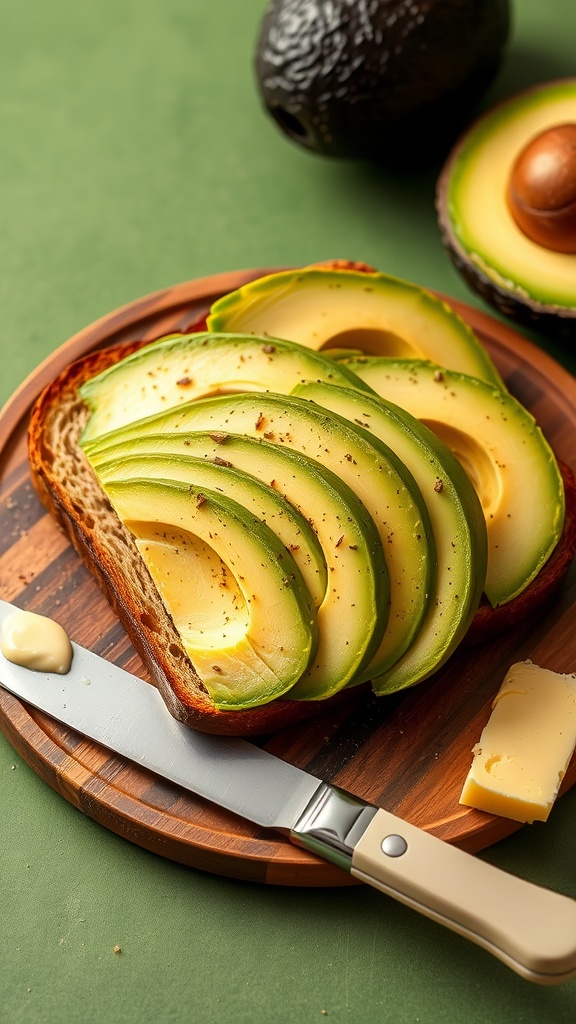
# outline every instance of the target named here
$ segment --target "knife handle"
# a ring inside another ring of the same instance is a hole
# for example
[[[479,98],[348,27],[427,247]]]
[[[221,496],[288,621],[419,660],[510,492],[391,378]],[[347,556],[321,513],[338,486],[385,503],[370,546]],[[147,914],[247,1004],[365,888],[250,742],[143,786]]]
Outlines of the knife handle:
[[[447,843],[379,808],[353,847],[351,874],[483,947],[526,979],[543,984],[558,984],[576,977],[576,901],[507,873]]]

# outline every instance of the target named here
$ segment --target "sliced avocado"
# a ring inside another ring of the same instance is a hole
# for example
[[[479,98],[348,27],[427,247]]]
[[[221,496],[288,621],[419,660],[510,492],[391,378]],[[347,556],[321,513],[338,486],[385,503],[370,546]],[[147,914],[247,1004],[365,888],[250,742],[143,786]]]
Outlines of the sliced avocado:
[[[273,531],[236,502],[215,491],[173,481],[133,478],[108,482],[107,493],[119,517],[135,537],[136,543],[199,675],[217,707],[224,710],[259,706],[287,693],[306,670],[316,645],[316,622],[311,600],[295,563]]]
[[[160,431],[192,431],[197,429],[245,434],[298,450],[335,472],[358,496],[376,524],[381,540],[391,582],[389,618],[385,634],[367,672],[374,676],[381,675],[401,656],[416,636],[425,613],[434,582],[435,558],[432,530],[425,503],[410,473],[386,445],[359,426],[301,399],[268,393],[222,396],[191,403],[132,423],[117,431],[84,445],[89,459],[112,440],[116,441]],[[302,697],[305,687],[305,678],[296,691]],[[345,530],[341,544],[348,543]]]
[[[312,349],[321,350],[355,348],[364,353],[399,358],[418,358],[427,359],[476,376],[502,387],[502,380],[485,350],[470,327],[443,301],[421,287],[381,273],[308,267],[300,270],[286,271],[260,278],[221,298],[213,305],[207,323],[211,331],[247,332],[292,340]]]
[[[437,561],[436,580],[430,603],[418,635],[402,658],[380,678],[372,680],[373,689],[379,695],[413,685],[428,677],[445,662],[464,636],[476,611],[483,592],[487,565],[487,542],[485,521],[481,505],[473,485],[452,452],[426,427],[404,410],[384,400],[334,385],[310,382],[297,386],[293,394],[317,403],[361,425],[385,442],[410,470],[425,500],[433,528]]]
[[[222,335],[203,333],[168,337],[140,349],[88,381],[81,387],[81,396],[92,412],[83,436],[89,438],[113,429],[142,415],[143,410],[149,415],[188,401],[213,394],[260,390],[279,390],[275,385],[280,380],[289,391],[301,379],[328,379],[343,383],[350,381],[351,375],[345,368],[315,352],[287,341],[240,335]]]
[[[224,494],[240,504],[270,526],[291,554],[305,582],[315,607],[319,607],[325,598],[327,582],[327,567],[317,536],[307,520],[280,493],[243,472],[224,464],[223,460],[216,463],[183,452],[179,454],[143,451],[134,451],[109,459],[97,467],[97,475],[105,491],[111,480],[124,480],[134,477],[182,481],[200,488],[205,487]]]
[[[547,129],[566,124],[576,125],[576,77],[539,85],[519,93],[495,107],[474,123],[455,146],[440,176],[437,192],[437,211],[444,242],[455,264],[473,288],[505,314],[529,325],[573,334],[576,315],[576,252],[559,252],[532,240],[517,223],[508,197],[516,163],[528,143]],[[545,192],[540,201],[554,220],[562,215],[562,210],[552,208],[557,194],[572,180],[572,225],[576,203],[576,174],[574,168],[574,150],[572,145],[572,171],[567,158],[559,162],[554,155],[539,157],[538,174],[554,175],[556,166],[560,177],[556,182],[550,176],[545,183]],[[558,200],[565,206],[567,197]]]
[[[305,519],[309,529],[313,530],[323,553],[323,600],[317,609],[318,645],[313,664],[308,671],[307,688],[328,696],[349,684],[373,657],[383,637],[388,615],[389,583],[382,546],[375,525],[356,495],[333,473],[298,451],[260,439],[225,433],[192,432],[146,434],[114,445],[93,456],[92,465],[106,484],[108,466],[120,465],[127,459],[140,462],[149,455],[161,459],[202,461],[207,470],[221,468],[227,473],[242,471],[261,487],[283,495]],[[326,563],[330,564],[330,572],[326,574]],[[299,552],[293,552],[295,561]]]
[[[408,361],[394,363],[376,358],[350,361],[350,367],[381,395],[399,405],[427,425],[454,453],[472,480],[482,503],[488,534],[488,562],[485,593],[492,606],[504,604],[518,595],[535,577],[554,549],[561,535],[564,518],[564,491],[562,479],[554,454],[531,414],[512,396],[475,378],[442,369],[431,364]]]

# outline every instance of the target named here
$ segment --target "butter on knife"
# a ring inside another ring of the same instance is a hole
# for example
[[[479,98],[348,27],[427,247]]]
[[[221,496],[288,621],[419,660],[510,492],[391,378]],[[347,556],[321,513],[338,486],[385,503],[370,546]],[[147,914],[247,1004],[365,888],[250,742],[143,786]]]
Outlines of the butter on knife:
[[[576,746],[576,674],[557,674],[527,661],[514,664],[509,670],[493,703],[491,716],[472,752],[474,757],[460,797],[460,803],[522,822],[545,821],[548,817]]]
[[[28,611],[17,609],[4,620],[0,633],[0,650],[6,659],[16,664],[41,672],[53,672],[64,675],[69,671],[73,655],[72,645],[63,627],[51,618]]]

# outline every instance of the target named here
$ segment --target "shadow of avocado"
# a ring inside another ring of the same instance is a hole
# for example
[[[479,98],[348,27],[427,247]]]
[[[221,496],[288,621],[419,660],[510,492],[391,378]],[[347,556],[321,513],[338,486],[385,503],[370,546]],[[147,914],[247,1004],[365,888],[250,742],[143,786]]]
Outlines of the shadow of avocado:
[[[545,51],[539,44],[538,48],[518,44],[510,47],[504,60],[499,73],[493,84],[485,95],[482,104],[482,111],[487,110],[492,106],[518,92],[531,87],[567,77],[575,77],[574,61],[554,50]]]
[[[413,245],[419,246],[424,236],[432,237],[437,231],[435,204],[436,183],[442,161],[425,167],[413,165],[410,170],[401,170],[375,161],[361,160],[342,160],[332,165],[330,177],[334,188],[344,197],[347,204],[354,203],[360,219],[365,219],[369,210],[369,223],[391,239],[396,235],[402,239],[405,247],[411,239]]]

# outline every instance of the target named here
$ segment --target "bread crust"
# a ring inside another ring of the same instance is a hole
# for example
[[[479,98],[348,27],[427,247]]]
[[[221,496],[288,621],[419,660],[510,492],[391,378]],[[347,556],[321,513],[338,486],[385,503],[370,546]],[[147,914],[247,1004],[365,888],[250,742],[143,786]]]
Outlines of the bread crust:
[[[215,707],[184,650],[182,643],[131,537],[113,511],[78,443],[89,413],[78,392],[82,383],[147,343],[133,340],[88,354],[72,364],[43,391],[32,410],[28,433],[28,448],[32,482],[44,506],[68,536],[77,553],[98,582],[172,714],[177,719],[198,730],[218,734],[242,736],[262,736],[310,718],[358,694],[366,686],[344,691],[324,701],[302,702],[279,699],[251,710],[221,711]],[[558,590],[576,554],[576,479],[570,467],[561,465],[566,495],[566,519],[560,543],[535,580],[517,599],[495,610],[484,602],[478,610],[463,643],[468,645],[493,638],[549,601]],[[199,321],[193,330],[203,330],[205,321]]]
[[[314,716],[325,708],[326,702],[299,702],[280,699],[257,708],[240,711],[220,711],[214,705],[184,650],[181,639],[165,610],[158,593],[131,537],[112,509],[78,443],[88,412],[79,395],[79,388],[83,382],[142,346],[143,342],[131,342],[87,355],[71,365],[43,391],[32,410],[28,432],[28,450],[33,485],[42,503],[67,535],[80,557],[99,584],[173,716],[192,728],[211,733],[242,736],[263,735]]]

